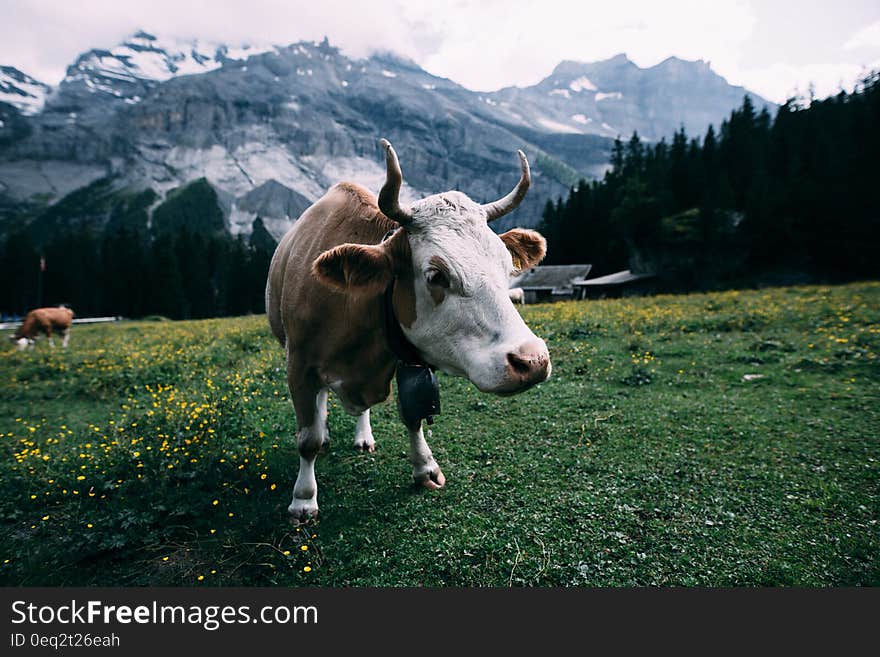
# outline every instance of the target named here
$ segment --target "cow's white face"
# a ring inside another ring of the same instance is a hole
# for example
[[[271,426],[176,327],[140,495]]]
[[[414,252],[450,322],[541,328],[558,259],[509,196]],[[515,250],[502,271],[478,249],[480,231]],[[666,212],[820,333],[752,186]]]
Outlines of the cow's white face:
[[[33,346],[35,341],[32,339],[24,337],[15,340],[16,347],[18,351],[22,351],[29,347],[29,346]]]
[[[460,192],[450,192],[426,198],[412,206],[413,222],[385,242],[375,245],[343,244],[320,255],[312,269],[323,282],[354,294],[380,295],[394,281],[393,305],[396,317],[407,339],[417,348],[424,360],[448,373],[469,378],[481,391],[509,394],[519,392],[547,379],[551,370],[547,347],[525,324],[508,295],[509,278],[519,269],[529,268],[542,259],[546,249],[544,237],[531,230],[514,229],[498,236],[488,227],[484,209]]]
[[[405,336],[419,349],[425,360],[450,374],[466,377],[484,392],[511,393],[520,391],[548,379],[551,370],[547,346],[526,325],[509,298],[508,291],[510,277],[544,255],[544,239],[532,231],[515,230],[500,236],[489,228],[483,208],[460,192],[448,192],[423,199],[411,206],[413,223],[406,228],[412,259],[415,318],[408,324],[401,322]]]

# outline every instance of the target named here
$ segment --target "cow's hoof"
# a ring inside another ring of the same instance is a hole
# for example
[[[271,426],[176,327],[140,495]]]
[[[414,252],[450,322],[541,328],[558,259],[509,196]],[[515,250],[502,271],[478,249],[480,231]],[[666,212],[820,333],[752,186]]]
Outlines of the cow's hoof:
[[[310,518],[316,518],[318,514],[318,506],[315,498],[307,499],[301,499],[295,498],[288,508],[288,512],[295,523],[307,522]]]
[[[354,443],[355,450],[360,451],[371,453],[375,452],[376,446],[375,440],[371,437],[366,439],[357,438],[356,436]]]
[[[418,475],[414,475],[414,479],[416,483],[430,490],[436,490],[442,488],[445,484],[445,477],[439,467],[435,467],[435,468],[425,473]]]

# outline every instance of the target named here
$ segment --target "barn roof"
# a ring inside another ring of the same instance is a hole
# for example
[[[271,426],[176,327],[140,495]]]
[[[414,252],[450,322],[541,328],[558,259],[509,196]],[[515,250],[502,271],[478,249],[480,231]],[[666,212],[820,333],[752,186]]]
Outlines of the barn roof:
[[[638,274],[634,273],[629,270],[625,270],[604,276],[591,279],[580,279],[573,281],[573,285],[578,286],[591,286],[614,285],[621,285],[640,280],[653,277],[653,274]]]
[[[578,265],[553,265],[532,267],[512,280],[510,286],[534,290],[539,289],[548,290],[571,289],[573,280],[585,278],[591,269],[592,264],[582,264]]]

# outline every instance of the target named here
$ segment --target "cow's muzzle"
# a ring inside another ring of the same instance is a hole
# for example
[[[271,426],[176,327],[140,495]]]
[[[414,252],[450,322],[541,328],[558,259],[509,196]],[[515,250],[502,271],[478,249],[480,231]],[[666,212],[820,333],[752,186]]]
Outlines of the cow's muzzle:
[[[551,364],[548,350],[544,342],[540,340],[531,340],[521,345],[516,349],[507,353],[506,360],[505,382],[497,392],[501,394],[514,394],[525,390],[548,379],[551,372]]]

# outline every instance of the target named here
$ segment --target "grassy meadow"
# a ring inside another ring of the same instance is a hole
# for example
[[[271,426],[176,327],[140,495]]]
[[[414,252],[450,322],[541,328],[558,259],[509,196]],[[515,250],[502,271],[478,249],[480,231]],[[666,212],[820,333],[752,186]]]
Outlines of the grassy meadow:
[[[4,339],[0,362],[0,585],[215,585],[356,586],[880,585],[880,282],[830,287],[804,287],[528,306],[521,311],[535,332],[547,340],[553,361],[553,379],[517,397],[484,396],[466,382],[441,375],[443,409],[428,439],[448,483],[435,493],[412,486],[406,439],[392,400],[372,411],[377,453],[365,455],[352,450],[354,423],[331,396],[331,449],[317,460],[320,517],[296,528],[286,515],[298,464],[281,348],[272,340],[263,316],[184,322],[132,322],[73,327],[70,348],[50,350],[43,339],[34,351],[19,353]]]

